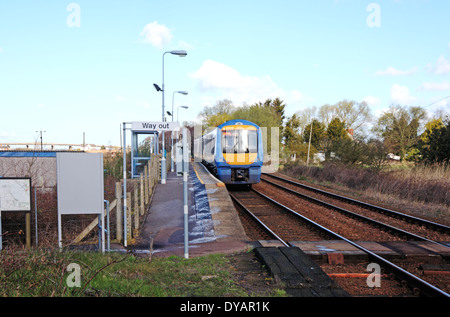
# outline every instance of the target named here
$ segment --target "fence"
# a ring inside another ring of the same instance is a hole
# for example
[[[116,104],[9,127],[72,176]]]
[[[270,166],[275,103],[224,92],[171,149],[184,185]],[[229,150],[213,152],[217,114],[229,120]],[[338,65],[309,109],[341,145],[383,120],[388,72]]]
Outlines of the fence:
[[[142,223],[145,219],[145,212],[149,207],[156,185],[160,180],[160,155],[153,155],[138,179],[127,179],[127,244],[132,245],[139,235]],[[33,209],[31,213],[31,245],[49,247],[57,245],[57,207],[56,186],[52,188],[33,188],[32,201]],[[91,215],[63,215],[62,219],[63,225],[63,245],[78,244],[89,244],[96,243],[97,239],[99,217]],[[105,199],[109,200],[110,237],[112,243],[120,243],[124,242],[123,231],[123,181],[117,182],[106,178],[105,187]],[[25,240],[25,232],[30,229],[25,227],[25,213],[2,213],[3,243],[4,248],[25,245],[30,246],[29,242]],[[167,153],[167,168],[170,169],[170,153]]]

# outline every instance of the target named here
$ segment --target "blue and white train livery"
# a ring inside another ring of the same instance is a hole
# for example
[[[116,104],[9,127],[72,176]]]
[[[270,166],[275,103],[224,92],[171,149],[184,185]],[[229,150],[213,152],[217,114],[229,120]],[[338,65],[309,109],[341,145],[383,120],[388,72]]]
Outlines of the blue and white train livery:
[[[260,182],[261,169],[263,164],[263,148],[261,128],[257,125],[247,120],[232,120],[222,124],[208,133],[195,140],[194,147],[195,157],[197,161],[201,160],[206,167],[220,180],[226,184],[231,184],[248,185],[255,184]]]

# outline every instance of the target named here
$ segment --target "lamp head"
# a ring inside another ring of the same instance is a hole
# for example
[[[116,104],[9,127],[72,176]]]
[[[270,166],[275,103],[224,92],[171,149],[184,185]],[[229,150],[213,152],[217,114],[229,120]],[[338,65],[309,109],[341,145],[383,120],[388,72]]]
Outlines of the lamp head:
[[[179,57],[183,57],[187,56],[187,52],[184,50],[174,50],[169,52],[172,53],[170,54],[181,56]]]
[[[163,91],[162,90],[157,84],[153,84],[154,88],[159,92],[159,91]]]

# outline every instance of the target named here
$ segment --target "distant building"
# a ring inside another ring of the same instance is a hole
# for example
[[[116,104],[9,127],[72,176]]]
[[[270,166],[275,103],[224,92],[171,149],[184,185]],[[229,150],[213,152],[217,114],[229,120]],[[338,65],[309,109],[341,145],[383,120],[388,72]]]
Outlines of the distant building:
[[[391,160],[400,161],[401,157],[400,159],[400,156],[398,156],[392,153],[389,153],[387,156],[387,158]]]

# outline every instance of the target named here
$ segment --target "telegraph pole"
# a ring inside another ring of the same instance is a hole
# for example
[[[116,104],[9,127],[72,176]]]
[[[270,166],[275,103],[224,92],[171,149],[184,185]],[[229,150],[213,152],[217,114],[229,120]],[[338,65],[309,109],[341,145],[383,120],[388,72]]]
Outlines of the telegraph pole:
[[[45,131],[39,130],[41,131],[35,131],[39,133],[40,133],[40,137],[41,151],[43,150],[43,138],[42,136],[43,132],[47,132]]]

